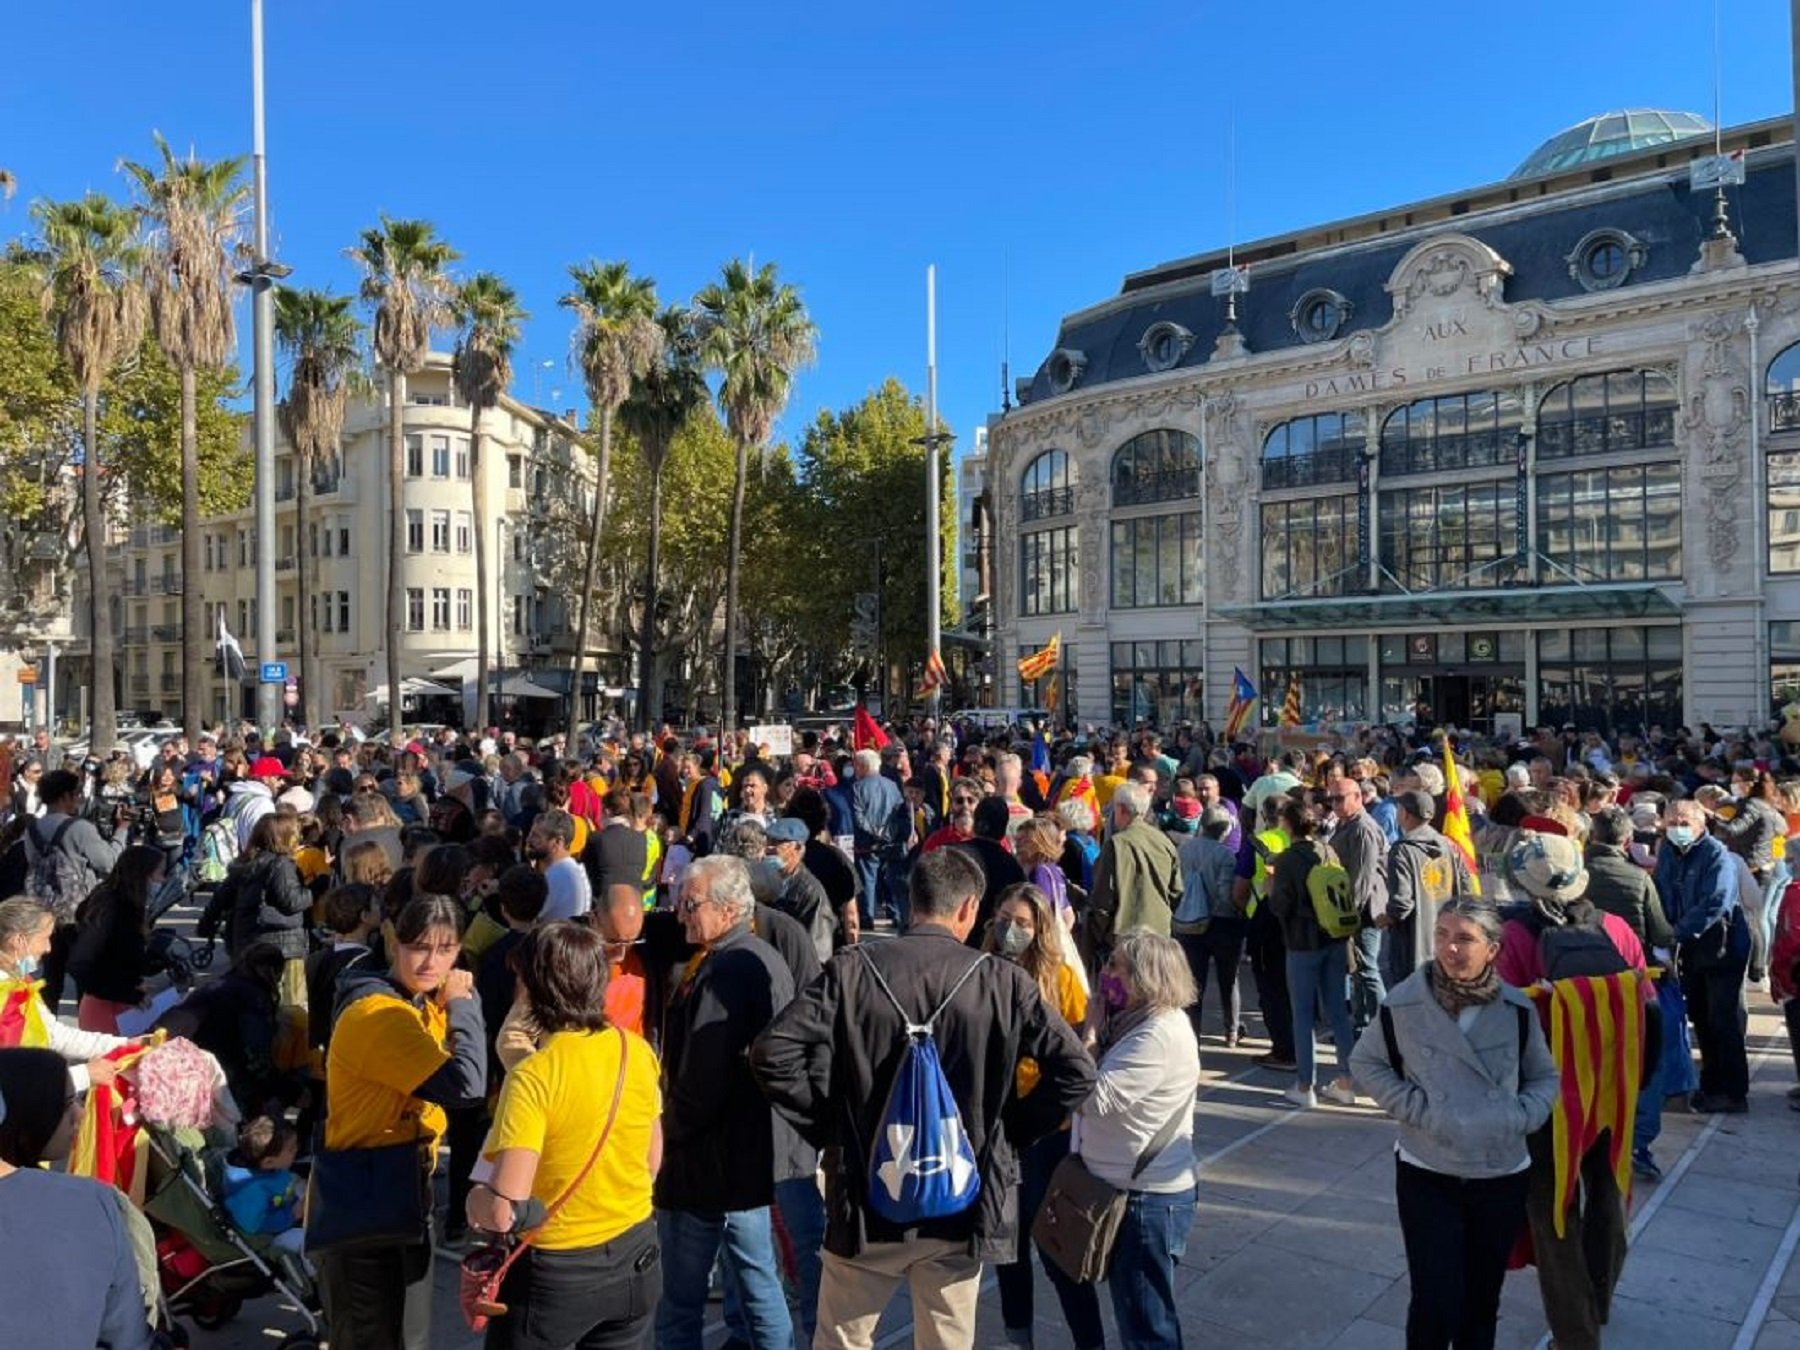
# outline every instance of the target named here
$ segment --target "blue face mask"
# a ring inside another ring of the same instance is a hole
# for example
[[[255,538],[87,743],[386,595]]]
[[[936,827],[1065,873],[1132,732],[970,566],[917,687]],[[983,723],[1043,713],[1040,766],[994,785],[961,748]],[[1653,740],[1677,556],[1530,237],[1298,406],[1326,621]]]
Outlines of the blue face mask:
[[[40,969],[40,958],[34,955],[27,955],[19,959],[16,964],[16,972],[18,977],[24,979],[30,979],[36,976]]]
[[[1691,825],[1680,824],[1669,826],[1666,831],[1666,838],[1669,843],[1679,850],[1684,851],[1693,846],[1697,838],[1695,829]]]

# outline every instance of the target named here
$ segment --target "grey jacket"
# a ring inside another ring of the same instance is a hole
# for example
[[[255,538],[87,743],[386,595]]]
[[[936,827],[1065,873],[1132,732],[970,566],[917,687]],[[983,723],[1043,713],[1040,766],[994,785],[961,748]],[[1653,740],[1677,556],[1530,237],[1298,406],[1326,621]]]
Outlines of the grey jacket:
[[[1501,998],[1481,1009],[1467,1034],[1440,1006],[1430,991],[1428,970],[1422,967],[1389,992],[1386,1002],[1403,1062],[1404,1078],[1391,1064],[1381,1019],[1371,1021],[1352,1053],[1350,1067],[1355,1081],[1400,1123],[1400,1146],[1427,1169],[1467,1179],[1501,1176],[1519,1169],[1527,1158],[1526,1137],[1549,1119],[1559,1089],[1559,1075],[1528,996],[1504,985]],[[1520,1056],[1519,1011],[1527,1016],[1523,1063]]]
[[[1388,902],[1388,840],[1380,825],[1365,808],[1338,826],[1331,836],[1331,844],[1349,875],[1359,910],[1369,923],[1386,911]]]

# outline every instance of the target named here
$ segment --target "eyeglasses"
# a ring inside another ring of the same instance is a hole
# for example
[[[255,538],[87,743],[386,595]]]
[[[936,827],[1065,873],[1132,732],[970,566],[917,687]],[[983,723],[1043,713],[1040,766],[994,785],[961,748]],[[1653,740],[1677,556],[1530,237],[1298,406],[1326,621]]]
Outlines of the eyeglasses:
[[[710,897],[699,899],[684,898],[679,904],[678,908],[680,913],[685,916],[690,916],[697,912],[700,906],[718,903]]]

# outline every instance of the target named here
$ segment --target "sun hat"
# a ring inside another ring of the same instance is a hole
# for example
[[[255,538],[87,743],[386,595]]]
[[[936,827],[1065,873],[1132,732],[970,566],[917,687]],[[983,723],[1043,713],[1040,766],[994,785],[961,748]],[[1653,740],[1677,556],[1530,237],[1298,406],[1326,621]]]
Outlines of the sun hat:
[[[1526,832],[1509,852],[1506,861],[1507,874],[1512,883],[1534,898],[1561,904],[1580,898],[1587,890],[1589,879],[1579,847],[1570,839],[1557,835]]]

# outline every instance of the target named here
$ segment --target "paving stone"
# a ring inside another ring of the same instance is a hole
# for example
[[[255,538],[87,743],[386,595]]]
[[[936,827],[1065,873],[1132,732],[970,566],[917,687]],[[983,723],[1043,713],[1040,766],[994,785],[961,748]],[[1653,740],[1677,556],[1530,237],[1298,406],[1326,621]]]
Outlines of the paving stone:
[[[1615,1296],[1604,1338],[1606,1344],[1624,1347],[1677,1347],[1681,1350],[1728,1350],[1734,1343],[1739,1325],[1737,1321],[1711,1317],[1690,1308],[1672,1307],[1664,1303],[1644,1301],[1631,1296]]]
[[[1618,1287],[1620,1296],[1691,1315],[1740,1322],[1762,1280],[1763,1269],[1729,1264],[1700,1256],[1693,1251],[1675,1252],[1639,1247],[1627,1259]]]
[[[1759,1279],[1779,1246],[1782,1233],[1777,1229],[1746,1223],[1741,1216],[1732,1217],[1680,1209],[1666,1203],[1632,1245],[1635,1252],[1654,1250],[1678,1254],[1701,1253],[1711,1260],[1755,1270]]]
[[[1340,1334],[1344,1327],[1391,1287],[1391,1280],[1296,1253],[1285,1254],[1278,1260],[1270,1260],[1267,1252],[1259,1250],[1240,1253],[1190,1284],[1182,1297],[1183,1306],[1203,1311],[1207,1318],[1237,1333],[1263,1337],[1290,1350],[1318,1350]]]
[[[1685,1176],[1660,1211],[1687,1210],[1741,1220],[1747,1224],[1783,1229],[1793,1216],[1800,1195],[1786,1188],[1773,1188],[1765,1185],[1710,1176],[1692,1176]]]

